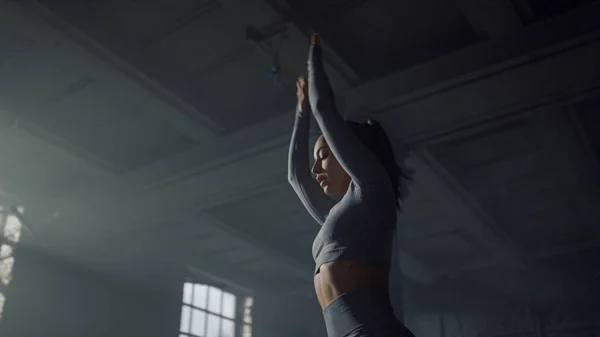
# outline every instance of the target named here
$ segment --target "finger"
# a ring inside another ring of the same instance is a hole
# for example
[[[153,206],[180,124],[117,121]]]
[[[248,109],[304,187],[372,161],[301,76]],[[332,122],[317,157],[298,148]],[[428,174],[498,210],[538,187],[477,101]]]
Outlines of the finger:
[[[311,44],[313,45],[317,45],[318,43],[318,35],[319,34],[315,33],[313,35],[312,33],[311,40]]]

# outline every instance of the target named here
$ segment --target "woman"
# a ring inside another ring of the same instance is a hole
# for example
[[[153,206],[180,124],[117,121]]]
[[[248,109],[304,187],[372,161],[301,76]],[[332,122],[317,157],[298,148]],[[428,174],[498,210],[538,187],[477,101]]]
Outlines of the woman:
[[[308,85],[302,76],[297,83],[298,103],[289,156],[289,181],[307,210],[322,227],[313,243],[312,252],[316,264],[314,284],[318,300],[322,308],[329,337],[355,337],[414,336],[394,315],[389,296],[389,278],[397,216],[400,182],[405,175],[396,164],[390,142],[380,125],[371,121],[362,124],[344,121],[336,109],[333,92],[323,68],[322,51],[317,42],[317,36],[313,34],[308,63]],[[315,162],[311,170],[316,176],[316,183],[310,175],[308,154],[309,124],[311,110],[322,133],[314,148]],[[327,195],[344,195],[337,204]]]

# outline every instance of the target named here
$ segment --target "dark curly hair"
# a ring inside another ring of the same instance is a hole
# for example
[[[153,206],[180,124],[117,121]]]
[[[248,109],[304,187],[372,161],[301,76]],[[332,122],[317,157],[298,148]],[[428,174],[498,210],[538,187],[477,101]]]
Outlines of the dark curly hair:
[[[363,144],[374,153],[384,167],[394,188],[398,210],[403,211],[400,202],[404,200],[403,185],[406,181],[411,181],[412,177],[397,164],[393,148],[387,134],[383,128],[378,122],[372,120],[368,120],[363,122],[358,122],[346,121],[346,123]]]

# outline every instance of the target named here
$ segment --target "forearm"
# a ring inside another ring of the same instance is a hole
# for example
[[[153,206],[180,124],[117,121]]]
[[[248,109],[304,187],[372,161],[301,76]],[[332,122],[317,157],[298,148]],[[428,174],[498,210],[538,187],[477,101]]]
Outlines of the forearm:
[[[309,145],[310,111],[307,105],[301,106],[296,112],[293,132],[290,144],[288,162],[288,181],[296,193],[307,210],[316,221],[322,225],[329,211],[335,202],[326,196],[315,180],[310,176]]]
[[[310,121],[310,111],[306,111],[305,106],[299,102],[296,109],[294,123],[288,156],[288,179],[291,182],[298,182],[300,176],[305,175],[309,171],[308,148]]]
[[[311,45],[309,50],[308,67],[309,98],[311,110],[317,118],[322,112],[333,112],[339,117],[335,104],[335,96],[328,77],[324,68],[322,50],[319,46]]]
[[[385,182],[386,173],[379,160],[357,137],[340,115],[335,104],[334,94],[324,68],[321,49],[316,45],[311,45],[309,53],[308,69],[309,95],[310,104],[315,120],[319,126],[331,150],[338,161],[355,182],[362,184]]]

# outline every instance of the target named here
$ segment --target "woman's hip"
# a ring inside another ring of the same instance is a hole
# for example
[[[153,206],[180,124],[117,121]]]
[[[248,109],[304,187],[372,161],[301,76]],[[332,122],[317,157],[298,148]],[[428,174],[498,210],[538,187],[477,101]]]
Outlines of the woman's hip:
[[[323,311],[328,337],[415,337],[395,316],[387,293],[375,288],[362,288],[347,292],[341,295],[328,305]]]

